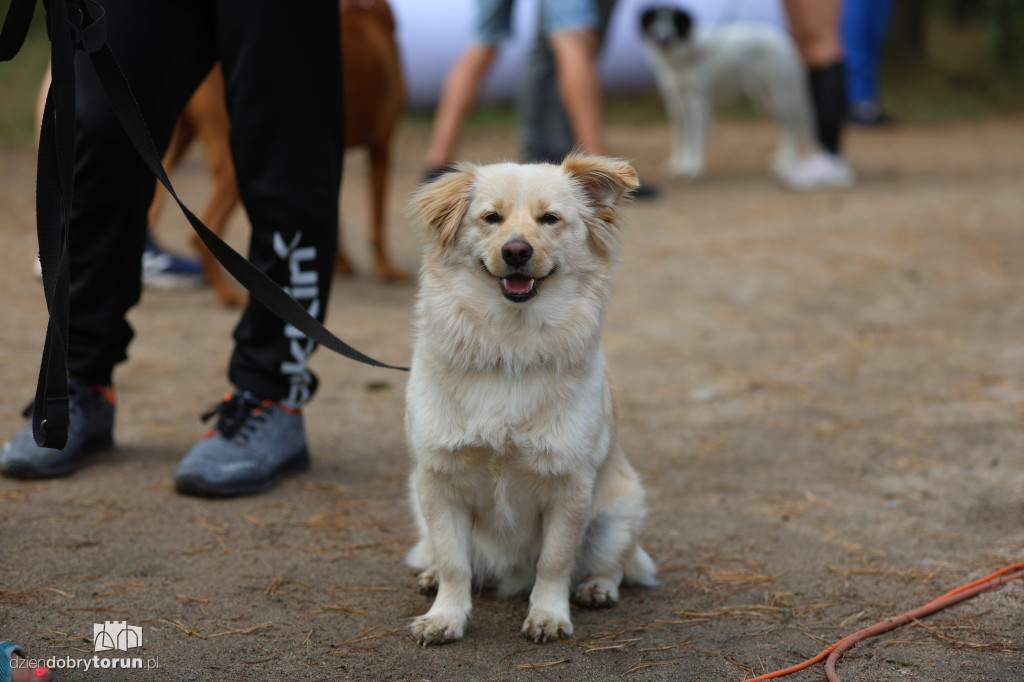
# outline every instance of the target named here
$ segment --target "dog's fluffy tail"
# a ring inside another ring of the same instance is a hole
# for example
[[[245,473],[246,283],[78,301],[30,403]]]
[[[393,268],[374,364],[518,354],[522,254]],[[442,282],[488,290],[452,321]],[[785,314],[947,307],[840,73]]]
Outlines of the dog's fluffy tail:
[[[653,560],[637,543],[624,562],[623,567],[625,583],[651,587],[657,584],[657,570]]]

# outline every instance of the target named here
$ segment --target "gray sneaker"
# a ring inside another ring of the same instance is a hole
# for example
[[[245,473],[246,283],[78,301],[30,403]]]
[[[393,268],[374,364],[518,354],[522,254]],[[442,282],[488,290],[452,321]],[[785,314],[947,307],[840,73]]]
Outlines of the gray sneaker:
[[[69,398],[69,418],[68,441],[62,450],[38,447],[33,438],[31,421],[32,407],[27,408],[24,414],[29,420],[14,437],[5,443],[0,451],[0,475],[16,478],[35,478],[52,477],[70,474],[77,470],[86,456],[113,447],[112,433],[114,414],[114,392],[109,386],[101,385],[88,386],[80,379],[71,376],[68,380]]]
[[[181,461],[174,477],[174,484],[178,492],[191,495],[222,497],[252,494],[271,488],[287,476],[307,470],[310,464],[301,412],[269,400],[260,400],[246,391],[225,395],[223,402],[202,417],[204,421],[217,414],[217,423]]]

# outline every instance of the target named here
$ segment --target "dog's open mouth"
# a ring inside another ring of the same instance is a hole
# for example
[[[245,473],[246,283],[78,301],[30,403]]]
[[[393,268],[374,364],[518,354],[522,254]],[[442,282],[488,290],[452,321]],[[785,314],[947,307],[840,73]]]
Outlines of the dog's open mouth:
[[[537,279],[523,275],[516,274],[506,277],[500,279],[503,295],[508,299],[515,302],[522,302],[533,298],[537,292]]]
[[[529,301],[537,295],[540,284],[554,273],[554,269],[548,275],[538,278],[519,273],[514,273],[497,278],[500,284],[503,296],[510,301],[518,303]]]

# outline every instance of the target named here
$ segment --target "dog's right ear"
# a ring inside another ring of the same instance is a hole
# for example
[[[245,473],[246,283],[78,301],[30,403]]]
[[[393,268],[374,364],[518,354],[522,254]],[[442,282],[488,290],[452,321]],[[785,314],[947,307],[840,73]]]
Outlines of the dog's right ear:
[[[410,202],[408,213],[415,218],[429,241],[437,241],[442,248],[448,245],[454,237],[469,205],[470,189],[476,174],[476,168],[469,163],[458,164],[455,169],[420,187],[413,196]]]

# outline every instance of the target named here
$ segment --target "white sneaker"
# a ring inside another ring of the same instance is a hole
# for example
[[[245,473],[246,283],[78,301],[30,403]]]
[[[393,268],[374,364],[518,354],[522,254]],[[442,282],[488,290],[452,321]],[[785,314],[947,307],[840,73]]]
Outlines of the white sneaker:
[[[795,162],[777,171],[779,179],[790,189],[797,191],[809,191],[847,188],[852,187],[855,181],[855,175],[851,167],[843,157],[823,151],[818,151]]]

